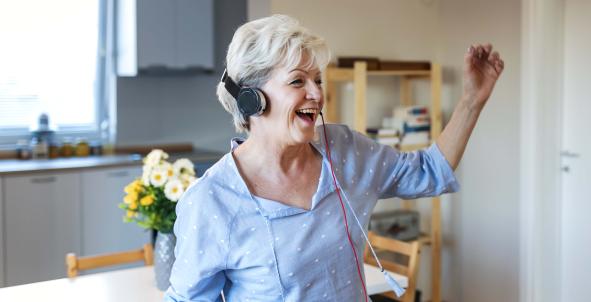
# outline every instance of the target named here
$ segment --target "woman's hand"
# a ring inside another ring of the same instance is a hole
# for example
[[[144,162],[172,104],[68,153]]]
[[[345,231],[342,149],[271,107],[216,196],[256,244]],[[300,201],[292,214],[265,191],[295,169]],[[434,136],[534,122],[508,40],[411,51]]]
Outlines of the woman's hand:
[[[464,61],[464,93],[462,98],[456,107],[449,122],[441,134],[437,139],[437,144],[453,170],[456,168],[464,152],[469,138],[474,128],[481,111],[491,94],[496,82],[500,76],[504,68],[504,63],[497,52],[492,52],[492,45],[488,44],[484,45],[472,45],[465,56]]]
[[[481,45],[476,44],[470,46],[464,58],[463,83],[463,101],[467,102],[468,108],[480,110],[483,108],[491,94],[497,80],[503,71],[504,67],[504,63],[497,51],[492,52],[492,44]]]

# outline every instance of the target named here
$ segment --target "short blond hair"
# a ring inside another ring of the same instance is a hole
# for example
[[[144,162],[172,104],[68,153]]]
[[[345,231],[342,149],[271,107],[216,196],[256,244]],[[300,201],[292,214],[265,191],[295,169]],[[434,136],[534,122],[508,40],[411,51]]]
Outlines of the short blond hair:
[[[314,67],[324,70],[330,59],[330,53],[324,39],[309,32],[306,28],[302,27],[296,19],[285,15],[273,15],[271,16],[255,20],[244,24],[237,29],[229,46],[226,58],[226,68],[228,76],[241,86],[252,87],[262,87],[269,79],[273,70],[281,65],[290,68],[299,65],[306,54],[308,58],[305,68]],[[233,96],[227,91],[222,82],[217,85],[217,93],[218,99],[223,106],[233,117],[233,122],[237,132],[249,132],[249,121],[243,117],[238,108],[237,103]]]

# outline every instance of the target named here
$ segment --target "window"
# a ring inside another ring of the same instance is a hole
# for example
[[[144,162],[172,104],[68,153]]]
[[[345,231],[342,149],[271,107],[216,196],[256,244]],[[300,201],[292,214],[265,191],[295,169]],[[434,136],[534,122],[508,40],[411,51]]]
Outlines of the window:
[[[107,86],[109,78],[106,55],[106,0],[54,0],[50,1],[36,0],[21,0],[17,1],[3,1],[0,7],[0,144],[14,144],[17,138],[29,138],[29,127],[35,124],[39,115],[46,112],[49,116],[51,124],[57,127],[58,135],[71,135],[84,136],[91,139],[97,138],[102,124],[104,129],[106,120],[108,126]]]

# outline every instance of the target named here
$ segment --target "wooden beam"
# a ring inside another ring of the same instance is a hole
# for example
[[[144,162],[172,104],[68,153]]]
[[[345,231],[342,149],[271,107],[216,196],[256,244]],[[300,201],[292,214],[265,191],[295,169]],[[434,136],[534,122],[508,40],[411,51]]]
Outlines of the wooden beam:
[[[401,77],[400,88],[400,96],[401,104],[404,106],[411,106],[413,102],[412,99],[412,87],[411,82],[409,78],[405,76],[406,77]]]
[[[354,129],[363,134],[366,134],[367,119],[366,115],[366,111],[367,105],[366,106],[367,73],[367,62],[357,61],[354,66],[354,86],[355,110]]]
[[[431,249],[432,256],[431,270],[432,302],[441,302],[441,277],[442,273],[441,268],[441,246],[442,242],[441,231],[441,214],[440,197],[432,197],[431,218]]]
[[[431,106],[430,110],[431,114],[431,138],[433,141],[440,135],[442,128],[441,96],[442,78],[442,72],[440,64],[432,64],[431,75]]]
[[[325,110],[326,114],[327,122],[334,123],[339,123],[340,119],[339,104],[337,94],[337,86],[335,82],[328,76],[327,72],[325,72],[323,82],[325,85],[324,94],[326,103]]]

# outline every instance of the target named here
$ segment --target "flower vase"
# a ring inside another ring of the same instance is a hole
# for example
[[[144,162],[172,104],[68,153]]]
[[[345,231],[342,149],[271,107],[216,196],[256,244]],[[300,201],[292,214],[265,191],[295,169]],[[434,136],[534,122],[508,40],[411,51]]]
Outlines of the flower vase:
[[[157,288],[162,291],[167,290],[170,284],[169,280],[173,264],[175,260],[174,251],[176,240],[174,233],[166,233],[158,232],[156,238],[154,252],[154,268]]]

